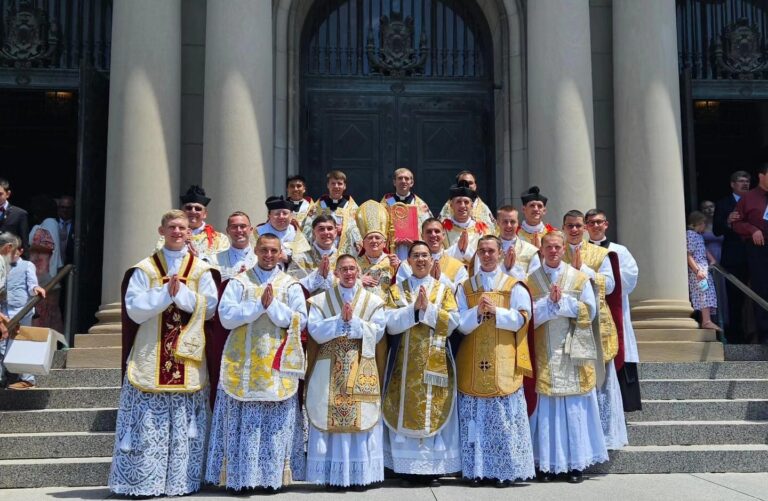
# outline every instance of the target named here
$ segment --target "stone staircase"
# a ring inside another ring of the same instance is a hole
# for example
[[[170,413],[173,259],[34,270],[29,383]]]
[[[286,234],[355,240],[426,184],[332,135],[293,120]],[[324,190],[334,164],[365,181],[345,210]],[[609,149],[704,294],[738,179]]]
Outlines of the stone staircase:
[[[611,453],[612,462],[592,468],[593,473],[751,472],[768,471],[768,351],[759,347],[726,347],[726,361],[683,363],[677,362],[640,364],[644,411],[627,415],[630,446]],[[66,354],[59,352],[50,375],[38,377],[38,388],[26,391],[0,390],[0,488],[106,485],[112,452],[120,382],[119,347],[108,345],[107,334],[89,334],[77,337],[77,347]],[[111,337],[110,342],[119,342],[119,338]]]

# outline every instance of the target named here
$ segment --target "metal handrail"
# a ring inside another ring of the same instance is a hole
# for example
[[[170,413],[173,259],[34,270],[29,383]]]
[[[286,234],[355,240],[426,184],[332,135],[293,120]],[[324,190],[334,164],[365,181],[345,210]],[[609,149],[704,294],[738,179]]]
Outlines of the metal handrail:
[[[7,326],[11,339],[15,338],[17,329],[14,328],[18,325],[28,312],[32,310],[43,299],[41,295],[36,295],[25,304],[25,306],[12,318],[11,318]],[[74,270],[74,265],[70,264],[67,264],[59,270],[57,274],[46,284],[42,287],[47,293],[51,290]]]
[[[713,269],[730,282],[758,305],[765,310],[768,311],[768,301],[767,301],[761,297],[748,286],[728,271],[718,264],[710,265],[710,269]]]

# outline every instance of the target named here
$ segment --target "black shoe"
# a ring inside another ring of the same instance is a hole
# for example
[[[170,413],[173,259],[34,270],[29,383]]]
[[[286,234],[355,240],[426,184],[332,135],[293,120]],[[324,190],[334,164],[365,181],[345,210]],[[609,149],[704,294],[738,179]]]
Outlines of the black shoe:
[[[567,480],[568,482],[574,484],[581,483],[583,480],[582,472],[579,470],[572,470],[568,473]]]
[[[536,478],[538,482],[545,483],[549,483],[555,480],[556,476],[554,473],[544,472],[536,470]]]
[[[479,487],[483,484],[482,483],[480,478],[473,478],[469,480],[469,486],[472,487]]]
[[[441,483],[439,479],[438,478],[434,478],[426,485],[431,488],[442,486],[441,485]]]
[[[511,480],[496,480],[494,486],[498,488],[504,488],[512,486],[515,482]]]
[[[368,490],[369,485],[354,485],[350,488],[355,492],[364,492]]]

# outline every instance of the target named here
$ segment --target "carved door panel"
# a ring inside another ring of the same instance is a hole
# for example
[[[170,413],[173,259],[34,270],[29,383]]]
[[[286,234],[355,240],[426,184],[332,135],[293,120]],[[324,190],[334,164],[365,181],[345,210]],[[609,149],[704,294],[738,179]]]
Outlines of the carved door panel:
[[[341,170],[348,175],[348,192],[359,202],[378,197],[388,189],[385,184],[386,172],[391,172],[394,164],[395,140],[395,99],[391,96],[374,94],[352,95],[328,91],[309,91],[307,98],[308,108],[305,114],[305,122],[303,128],[303,146],[301,160],[301,170],[307,179],[311,194],[316,197],[326,192],[326,172],[336,169]]]
[[[478,174],[478,181],[481,197],[487,199],[489,187],[487,182],[483,183],[489,170],[488,154],[490,145],[487,131],[489,99],[487,95],[465,96],[433,94],[422,96],[401,96],[398,100],[398,166],[410,166],[416,178],[415,190],[428,204],[434,212],[439,211],[446,199],[449,186],[454,183],[456,173],[462,170],[470,170]]]

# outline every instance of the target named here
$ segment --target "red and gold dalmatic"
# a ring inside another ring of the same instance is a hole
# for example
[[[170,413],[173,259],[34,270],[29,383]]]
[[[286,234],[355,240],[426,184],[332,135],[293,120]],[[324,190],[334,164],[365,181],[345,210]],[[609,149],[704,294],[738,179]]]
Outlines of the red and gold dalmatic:
[[[205,345],[204,327],[206,312],[206,297],[202,294],[196,294],[197,301],[191,314],[181,310],[173,303],[159,315],[136,326],[135,335],[127,358],[126,371],[127,379],[132,386],[144,392],[194,392],[202,389],[209,381],[204,353]],[[157,288],[168,282],[167,265],[163,252],[159,251],[128,270],[124,284],[136,268],[142,270],[148,278],[150,288]],[[177,277],[195,292],[201,276],[211,269],[209,265],[187,252],[181,263]]]
[[[623,330],[621,326],[622,317],[621,308],[621,283],[617,255],[606,248],[583,241],[581,245],[581,256],[582,262],[595,272],[595,295],[598,306],[597,317],[604,361],[607,362],[617,357],[617,371],[623,364]],[[614,278],[614,290],[610,295],[606,294],[606,277],[598,272],[606,257],[611,261]],[[571,264],[573,255],[570,245],[566,245],[566,252],[562,261]],[[618,297],[618,305],[615,304]]]

